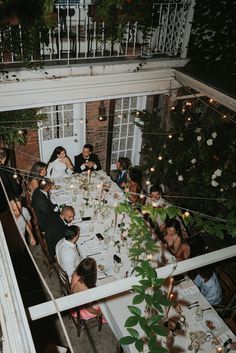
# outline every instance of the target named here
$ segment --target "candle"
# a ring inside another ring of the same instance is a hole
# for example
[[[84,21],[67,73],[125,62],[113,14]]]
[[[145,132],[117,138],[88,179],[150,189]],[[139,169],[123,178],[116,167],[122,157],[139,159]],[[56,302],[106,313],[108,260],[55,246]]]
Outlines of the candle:
[[[91,170],[89,170],[87,171],[88,177],[88,183],[90,183],[91,175]]]
[[[114,225],[116,230],[117,224],[117,214],[115,210],[115,224]],[[116,209],[117,205],[115,202],[114,209],[115,207]]]
[[[102,200],[103,188],[103,184],[101,181],[101,185],[99,186],[101,186],[101,190],[99,200],[100,202]]]
[[[173,286],[174,280],[172,276],[169,281],[169,284],[167,294],[167,299],[169,299],[172,291],[173,290]]]

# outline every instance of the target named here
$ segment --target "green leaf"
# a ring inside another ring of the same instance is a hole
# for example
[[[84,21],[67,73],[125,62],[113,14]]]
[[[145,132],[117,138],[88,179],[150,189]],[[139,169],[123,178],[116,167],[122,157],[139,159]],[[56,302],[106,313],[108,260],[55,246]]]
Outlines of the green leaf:
[[[144,294],[145,290],[144,287],[136,285],[133,285],[132,288],[135,292],[142,294]]]
[[[149,324],[150,326],[154,324],[155,324],[161,320],[162,320],[163,316],[164,315],[156,315],[152,317],[149,319]]]
[[[159,304],[166,306],[169,306],[174,305],[172,304],[174,303],[165,297],[160,297],[159,300]]]
[[[127,330],[132,337],[139,338],[139,334],[138,331],[132,328],[128,328]]]
[[[147,304],[147,305],[151,307],[153,304],[153,297],[149,294],[145,294],[145,300]]]
[[[143,346],[144,344],[142,339],[140,339],[136,341],[135,344],[136,349],[140,352],[144,351],[143,350]]]
[[[126,337],[122,337],[119,341],[121,345],[129,345],[135,342],[136,340],[136,338],[131,336],[124,336]]]
[[[127,319],[124,326],[127,327],[132,327],[136,325],[137,325],[137,324],[139,321],[139,317],[137,316],[131,316],[128,318]]]
[[[134,306],[128,306],[128,310],[134,315],[141,316],[141,311],[138,307]]]
[[[143,302],[144,298],[145,298],[145,294],[139,294],[137,295],[133,298],[133,299],[132,303],[135,304],[141,304],[139,303]]]
[[[168,329],[167,328],[160,325],[152,325],[151,328],[155,333],[161,336],[167,336],[168,332]]]

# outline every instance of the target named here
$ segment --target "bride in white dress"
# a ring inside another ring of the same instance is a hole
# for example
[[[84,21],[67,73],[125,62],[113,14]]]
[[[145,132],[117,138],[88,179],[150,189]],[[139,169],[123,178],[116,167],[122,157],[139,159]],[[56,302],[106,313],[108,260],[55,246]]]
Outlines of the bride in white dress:
[[[66,151],[62,146],[57,146],[54,150],[48,162],[47,173],[47,177],[50,178],[54,178],[65,177],[72,174],[74,169],[74,167],[69,157],[67,156]]]

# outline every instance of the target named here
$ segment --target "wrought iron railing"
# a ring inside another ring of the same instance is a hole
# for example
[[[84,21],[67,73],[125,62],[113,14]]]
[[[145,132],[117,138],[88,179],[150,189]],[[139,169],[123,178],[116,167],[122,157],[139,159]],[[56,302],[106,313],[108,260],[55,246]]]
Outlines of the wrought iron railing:
[[[81,2],[75,1],[71,3],[64,1],[64,5],[60,0],[56,6],[56,24],[54,28],[46,31],[39,30],[37,34],[32,32],[32,36],[37,36],[34,44],[29,47],[29,41],[24,26],[19,24],[18,26],[6,26],[0,30],[0,62],[5,63],[13,62],[18,63],[27,60],[28,62],[41,61],[42,62],[67,60],[68,61],[86,59],[120,58],[140,56],[144,56],[148,57],[163,54],[173,57],[186,57],[186,48],[188,43],[193,9],[193,0],[170,1],[161,2],[154,5],[152,17],[144,35],[141,27],[138,22],[127,24],[121,37],[112,39],[107,34],[107,30],[106,23],[97,21],[91,13],[91,7],[83,1]]]

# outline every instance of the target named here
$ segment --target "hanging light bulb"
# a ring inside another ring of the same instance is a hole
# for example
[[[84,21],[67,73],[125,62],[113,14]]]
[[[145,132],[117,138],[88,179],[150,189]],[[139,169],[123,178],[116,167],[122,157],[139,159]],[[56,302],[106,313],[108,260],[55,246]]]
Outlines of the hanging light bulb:
[[[190,121],[191,121],[191,117],[188,117],[187,120]]]
[[[189,101],[187,101],[186,104],[186,106],[191,106],[193,104]]]
[[[82,118],[80,120],[80,124],[84,124],[82,123],[84,122]]]
[[[19,135],[23,135],[24,131],[23,133],[23,130],[19,129],[18,132]]]
[[[144,199],[145,197],[145,196],[141,191],[140,198],[140,199]]]
[[[209,103],[213,103],[214,101],[213,97],[212,99],[211,97],[209,100]]]
[[[189,217],[190,215],[189,211],[185,211],[184,215],[186,216],[184,217]]]
[[[172,106],[171,109],[173,112],[175,110],[175,106]]]
[[[168,137],[170,139],[172,139],[173,135],[171,134],[169,134]]]
[[[223,118],[226,119],[227,117],[227,115],[223,115]]]
[[[185,108],[183,108],[182,111],[183,114],[185,112]]]
[[[147,180],[146,183],[146,185],[150,185],[151,184],[150,180]]]
[[[140,114],[140,112],[138,111],[136,111],[136,116],[139,116]]]
[[[41,182],[42,185],[46,185],[46,182],[44,178]]]
[[[154,169],[156,168],[152,167],[150,169],[151,172],[154,172],[156,170]]]
[[[118,118],[122,119],[120,118],[122,118],[122,114],[118,114]]]
[[[158,157],[158,160],[162,160],[163,158],[160,154]]]
[[[13,178],[16,179],[18,178],[18,176],[16,172],[17,171],[14,171]]]
[[[100,101],[100,104],[98,110],[98,120],[101,121],[106,121],[107,119],[106,112],[106,108],[104,102],[104,100]]]

